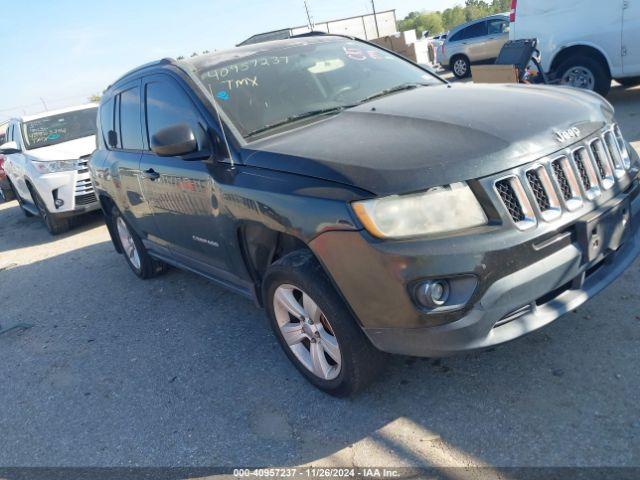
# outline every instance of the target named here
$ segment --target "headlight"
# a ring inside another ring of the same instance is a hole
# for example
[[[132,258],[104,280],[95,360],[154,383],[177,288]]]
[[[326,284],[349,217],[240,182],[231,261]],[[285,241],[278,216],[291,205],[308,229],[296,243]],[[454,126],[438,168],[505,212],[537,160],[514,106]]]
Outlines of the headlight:
[[[487,224],[487,218],[476,198],[466,183],[456,183],[448,186],[433,188],[424,193],[400,196],[396,195],[382,198],[356,202],[352,204],[356,214],[369,233],[379,238],[401,238],[455,231]]]
[[[58,161],[32,161],[33,165],[39,172],[44,174],[49,173],[53,173],[71,171],[78,169],[78,160],[60,160]]]

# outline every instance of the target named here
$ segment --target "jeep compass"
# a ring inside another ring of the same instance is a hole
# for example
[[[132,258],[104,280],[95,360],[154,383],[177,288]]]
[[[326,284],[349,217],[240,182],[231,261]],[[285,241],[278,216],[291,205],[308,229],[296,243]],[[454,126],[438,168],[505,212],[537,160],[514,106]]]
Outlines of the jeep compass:
[[[374,377],[387,353],[437,357],[494,346],[538,329],[585,302],[622,274],[640,252],[638,157],[623,138],[611,105],[596,94],[565,87],[451,84],[395,54],[365,42],[340,36],[322,35],[268,42],[177,61],[167,59],[130,71],[107,89],[101,100],[98,117],[98,147],[89,164],[113,244],[139,278],[149,278],[164,272],[169,265],[195,272],[252,299],[266,309],[274,332],[287,356],[310,382],[333,395],[351,395]]]

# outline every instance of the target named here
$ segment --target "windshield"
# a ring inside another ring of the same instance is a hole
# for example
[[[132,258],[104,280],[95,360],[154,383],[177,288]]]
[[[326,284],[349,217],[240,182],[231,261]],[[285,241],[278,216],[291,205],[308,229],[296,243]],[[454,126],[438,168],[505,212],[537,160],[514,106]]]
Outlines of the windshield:
[[[96,125],[97,107],[84,109],[37,119],[23,123],[23,134],[26,145],[28,149],[34,149],[57,144],[89,136],[95,135],[96,131]]]
[[[319,115],[335,109],[356,105],[381,93],[401,86],[442,84],[441,80],[419,68],[385,51],[364,43],[334,37],[295,45],[287,44],[276,46],[268,52],[261,52],[231,62],[217,63],[195,62],[196,74],[243,136],[248,137],[253,132],[259,132],[302,118],[307,118],[309,112]]]

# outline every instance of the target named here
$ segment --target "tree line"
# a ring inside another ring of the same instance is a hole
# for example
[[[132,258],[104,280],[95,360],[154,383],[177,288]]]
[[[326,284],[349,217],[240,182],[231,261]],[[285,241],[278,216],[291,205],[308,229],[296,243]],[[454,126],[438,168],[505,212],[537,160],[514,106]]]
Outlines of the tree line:
[[[507,12],[510,10],[511,0],[493,0],[489,1],[479,0],[466,0],[464,6],[457,6],[441,11],[430,12],[422,11],[421,12],[415,11],[410,13],[403,19],[399,21],[397,27],[399,31],[405,31],[415,29],[419,37],[422,37],[424,33],[428,31],[430,35],[436,35],[450,30],[457,25],[486,16],[494,14]]]

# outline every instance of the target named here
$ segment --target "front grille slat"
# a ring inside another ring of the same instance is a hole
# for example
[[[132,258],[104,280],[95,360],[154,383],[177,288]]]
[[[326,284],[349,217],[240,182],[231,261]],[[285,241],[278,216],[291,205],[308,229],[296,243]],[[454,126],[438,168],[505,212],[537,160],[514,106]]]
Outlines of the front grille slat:
[[[565,201],[571,200],[574,196],[573,192],[570,185],[567,175],[562,167],[561,160],[557,159],[552,162],[552,168],[558,185],[561,191],[563,197]]]
[[[536,170],[529,170],[526,174],[527,179],[534,195],[534,197],[542,213],[552,209],[550,201],[549,196],[543,185],[538,173]]]
[[[515,223],[525,220],[525,215],[518,199],[509,179],[505,179],[496,183],[496,187],[511,217]]]
[[[88,193],[90,194],[79,195],[75,197],[75,201],[76,205],[82,206],[91,204],[97,202],[97,198],[95,194],[96,193]]]
[[[585,190],[587,191],[591,190],[592,186],[591,180],[588,174],[586,164],[585,166],[584,150],[580,149],[574,153],[574,160],[576,165],[578,169],[579,175]]]

